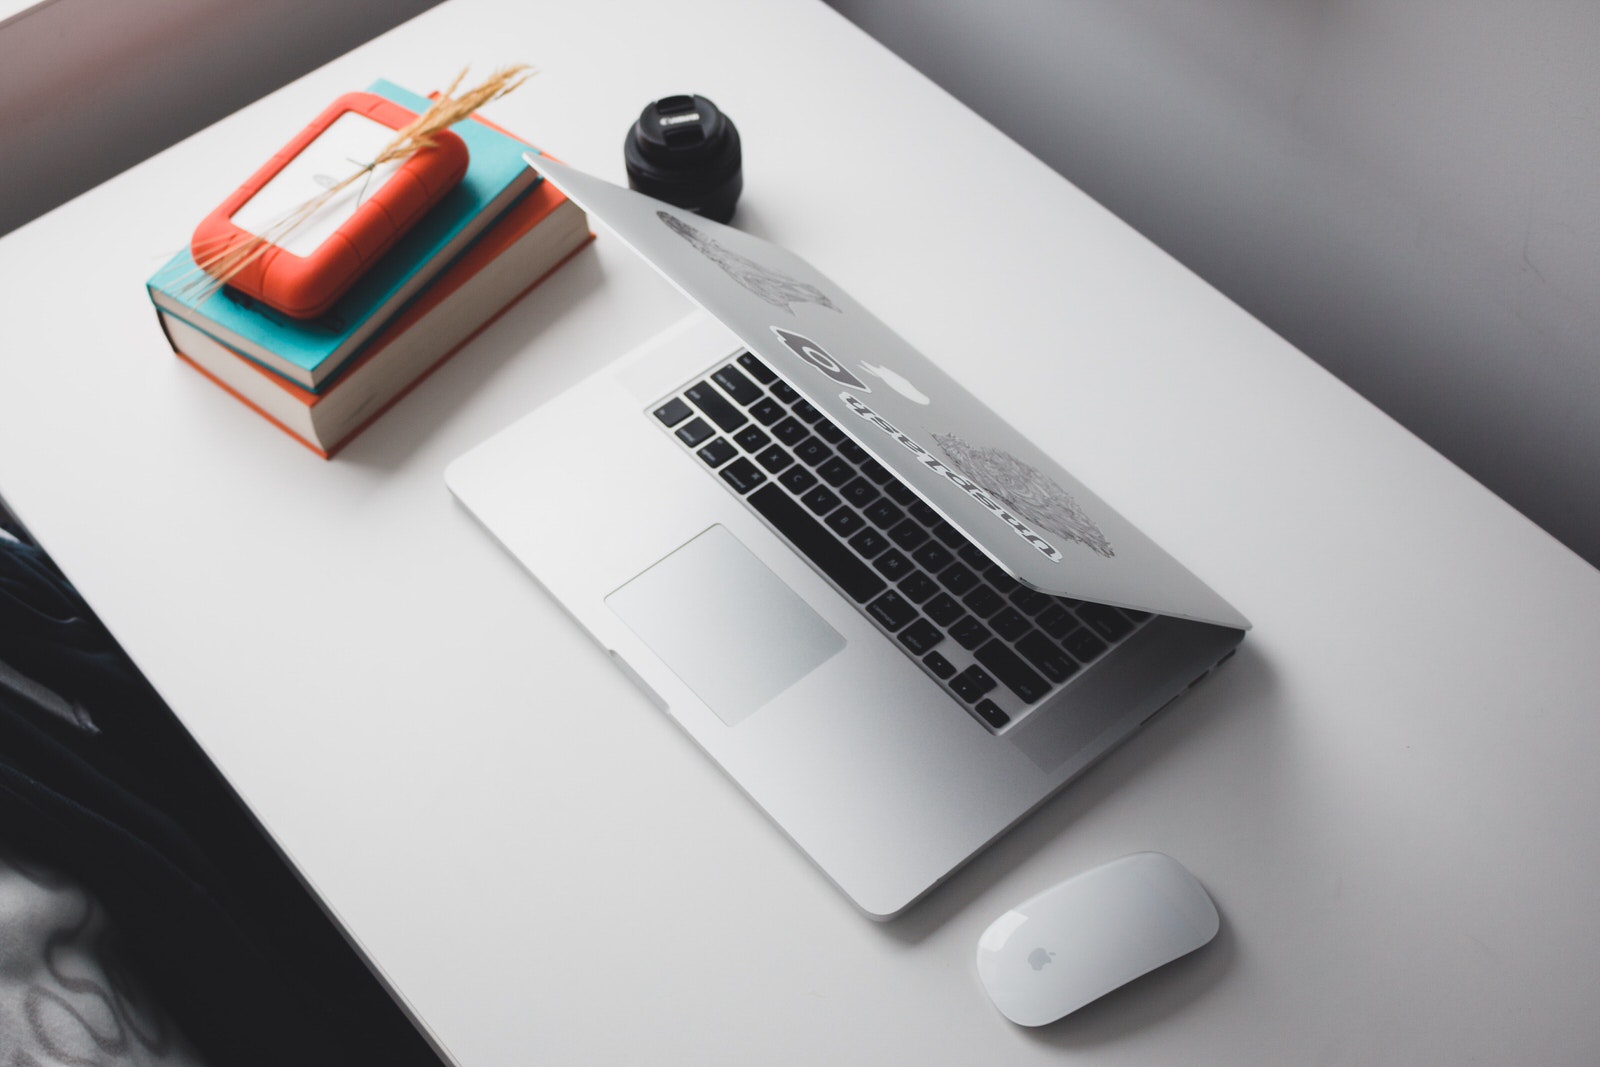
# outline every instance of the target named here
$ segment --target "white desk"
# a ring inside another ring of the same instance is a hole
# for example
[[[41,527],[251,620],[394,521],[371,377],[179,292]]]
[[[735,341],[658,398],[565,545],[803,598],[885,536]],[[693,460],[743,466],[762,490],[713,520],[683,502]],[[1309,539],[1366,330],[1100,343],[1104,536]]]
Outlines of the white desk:
[[[0,489],[442,1042],[468,1067],[543,1062],[856,1063],[1105,1062],[1593,1062],[1600,1057],[1600,774],[1600,575],[819,3],[712,0],[610,6],[459,0],[361,49],[0,241]],[[384,76],[426,91],[469,59],[478,71],[519,58],[544,72],[491,114],[576,164],[620,182],[622,133],[645,100],[695,90],[723,104],[745,133],[747,188],[739,222],[809,257],[1056,455],[1250,616],[1258,627],[1229,666],[897,923],[863,920],[450,500],[440,478],[447,461],[682,313],[680,299],[606,234],[331,463],[318,462],[168,355],[140,283],[258,158],[336,94]],[[1007,905],[1086,867],[1141,848],[1171,852],[1208,884],[1225,918],[1211,947],[1047,1030],[1024,1033],[984,1000],[971,959],[978,932]]]

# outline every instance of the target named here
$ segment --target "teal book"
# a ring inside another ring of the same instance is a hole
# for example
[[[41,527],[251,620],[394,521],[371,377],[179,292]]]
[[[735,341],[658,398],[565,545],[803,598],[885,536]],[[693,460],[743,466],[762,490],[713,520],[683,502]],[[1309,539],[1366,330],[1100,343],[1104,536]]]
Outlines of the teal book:
[[[461,181],[399,240],[325,315],[309,320],[293,319],[226,286],[201,300],[197,281],[204,278],[186,247],[146,282],[153,304],[285,378],[314,392],[326,387],[381,327],[540,179],[521,158],[530,146],[482,122],[467,118],[451,127],[467,144],[470,165]],[[381,79],[367,89],[420,114],[432,101]]]

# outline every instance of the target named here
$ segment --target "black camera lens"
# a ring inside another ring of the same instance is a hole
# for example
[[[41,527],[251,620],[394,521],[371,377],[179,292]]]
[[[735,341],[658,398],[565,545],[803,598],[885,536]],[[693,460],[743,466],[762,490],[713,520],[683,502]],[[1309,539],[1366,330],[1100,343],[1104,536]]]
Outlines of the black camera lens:
[[[733,122],[704,96],[683,94],[662,98],[646,106],[626,137],[624,152],[630,187],[640,192],[724,223],[730,220],[742,187],[742,163],[740,139]]]

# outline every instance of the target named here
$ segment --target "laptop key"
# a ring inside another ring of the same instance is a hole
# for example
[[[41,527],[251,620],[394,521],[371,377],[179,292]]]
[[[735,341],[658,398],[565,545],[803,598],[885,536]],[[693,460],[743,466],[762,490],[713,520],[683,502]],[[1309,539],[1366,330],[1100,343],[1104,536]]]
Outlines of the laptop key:
[[[798,458],[810,466],[817,466],[827,459],[833,456],[832,451],[819,439],[813,436],[808,438],[793,447],[793,451]]]
[[[893,590],[889,590],[868,604],[866,609],[869,614],[891,632],[899,630],[916,617],[916,608]]]
[[[991,634],[983,624],[970,615],[965,615],[949,628],[950,635],[964,648],[971,650],[991,639]]]
[[[833,456],[817,468],[818,475],[831,486],[836,488],[852,478],[855,468],[837,456]]]
[[[938,575],[939,579],[946,589],[957,596],[965,595],[978,581],[977,575],[960,563],[953,563]]]
[[[1108,646],[1084,627],[1077,627],[1061,640],[1062,646],[1080,662],[1088,662],[1104,652]]]
[[[822,515],[839,505],[839,498],[827,487],[819,485],[812,489],[800,498],[802,503],[815,514]]]
[[[1027,634],[1015,644],[1019,654],[1053,683],[1062,683],[1078,671],[1079,667],[1074,659],[1042,634],[1036,630]]]
[[[680,398],[675,397],[654,411],[654,416],[667,427],[675,426],[693,413],[687,403]]]
[[[742,406],[747,406],[766,395],[761,389],[741,372],[732,366],[725,366],[713,373],[712,378],[726,393]]]
[[[1052,604],[1037,616],[1036,623],[1050,636],[1058,639],[1063,637],[1076,626],[1076,620],[1074,616],[1059,604]]]
[[[949,683],[951,689],[961,698],[969,703],[973,703],[995,688],[996,681],[978,665],[972,665],[952,679]]]
[[[981,618],[987,618],[1001,608],[1005,602],[1003,598],[989,586],[980,584],[976,586],[962,598],[962,603],[975,615]]]
[[[1008,641],[1015,641],[1031,629],[1029,621],[1025,616],[1008,606],[989,619],[989,625],[1002,637]]]
[[[1019,585],[1017,589],[1010,594],[1010,600],[1019,610],[1026,614],[1031,615],[1037,614],[1044,608],[1051,605],[1053,599],[1046,594]]]
[[[915,655],[922,655],[944,640],[944,635],[938,628],[924,619],[919,619],[902,629],[898,638],[906,648]]]
[[[871,528],[864,528],[849,540],[849,546],[865,558],[872,558],[888,547],[887,539],[883,537],[881,533]]]
[[[810,434],[805,425],[792,417],[786,417],[771,427],[774,436],[785,444],[793,445]]]
[[[1116,641],[1132,631],[1133,627],[1124,617],[1113,608],[1098,603],[1085,603],[1076,610],[1079,619],[1090,627],[1097,635],[1108,641]]]
[[[676,436],[687,445],[691,447],[696,447],[712,435],[715,431],[702,419],[696,418],[679,428],[676,432]]]
[[[886,588],[886,582],[839,542],[836,537],[777,486],[769,483],[744,498],[805,556],[857,603],[867,601]]]
[[[932,531],[935,537],[944,545],[951,548],[956,548],[967,541],[963,535],[947,522],[940,520],[934,524]]]
[[[937,678],[944,679],[948,678],[955,673],[955,666],[939,652],[935,651],[924,656],[922,661]]]
[[[813,425],[813,431],[824,440],[831,444],[837,445],[845,441],[845,433],[830,421],[824,420]]]
[[[891,581],[897,581],[902,577],[911,572],[913,568],[909,560],[897,550],[891,548],[880,555],[874,560],[874,565],[878,571]]]
[[[913,554],[914,561],[931,573],[936,573],[942,570],[952,562],[954,558],[946,549],[936,542],[930,540],[917,549]]]
[[[749,425],[734,435],[734,439],[746,452],[755,452],[768,446],[771,440],[760,428],[754,425]]]
[[[1008,715],[991,700],[987,699],[980,699],[974,706],[974,710],[987,724],[996,729],[1004,727],[1010,720]]]
[[[706,381],[701,381],[689,387],[684,394],[700,411],[725,432],[732,432],[748,421],[746,415],[732,404],[718,391]]]
[[[1010,647],[1000,640],[991,640],[974,652],[974,658],[991,672],[1026,703],[1033,703],[1043,698],[1050,690],[1050,684],[1027,664]]]
[[[735,491],[741,494],[747,493],[766,481],[768,476],[746,458],[740,457],[722,469],[719,474]]]
[[[826,521],[826,525],[842,537],[848,537],[864,526],[865,522],[858,514],[848,507],[841,507],[831,512]]]
[[[763,398],[748,409],[748,414],[758,422],[765,426],[769,426],[786,414],[785,409],[774,400],[770,398]]]
[[[779,475],[779,481],[793,492],[797,494],[804,493],[817,483],[816,477],[809,471],[798,465],[790,468]]]
[[[732,444],[721,438],[717,438],[698,450],[698,454],[704,462],[713,467],[720,466],[737,455],[737,451]]]
[[[794,460],[784,449],[775,445],[757,455],[756,459],[769,473],[776,474],[793,464]]]
[[[886,530],[902,520],[904,516],[903,512],[887,499],[880,499],[863,509],[864,516],[881,528]]]
[[[959,602],[945,593],[940,593],[924,605],[924,610],[928,616],[941,625],[947,626],[965,613]]]
[[[915,603],[921,604],[939,591],[937,583],[930,577],[923,572],[914,570],[903,577],[899,582],[900,592]]]
[[[890,480],[892,476],[890,472],[875,460],[868,459],[860,464],[863,475],[871,481],[880,485]]]
[[[971,541],[964,541],[962,545],[957,548],[957,556],[969,565],[977,569],[981,572],[990,566],[989,557]]]
[[[768,385],[776,380],[776,374],[751,352],[745,352],[737,357],[737,361],[751,376],[764,385]]]
[[[791,405],[791,410],[795,416],[808,423],[814,423],[822,418],[822,413],[807,401],[802,399]]]
[[[911,518],[903,520],[888,531],[891,539],[901,548],[910,552],[929,537],[925,529]]]
[[[864,508],[879,498],[880,495],[870,482],[863,478],[858,477],[843,487],[842,494],[846,500],[859,508]]]
[[[910,505],[918,500],[915,492],[903,482],[898,479],[894,479],[884,486],[885,493],[896,502],[902,505]]]
[[[769,388],[773,395],[786,404],[791,404],[800,399],[800,394],[785,382],[780,380],[769,383]]]
[[[991,566],[985,573],[985,577],[1002,595],[1011,596],[1023,587],[1013,576],[997,566]]]
[[[851,463],[860,464],[870,455],[858,444],[851,440],[846,439],[838,443],[838,449],[841,455]]]

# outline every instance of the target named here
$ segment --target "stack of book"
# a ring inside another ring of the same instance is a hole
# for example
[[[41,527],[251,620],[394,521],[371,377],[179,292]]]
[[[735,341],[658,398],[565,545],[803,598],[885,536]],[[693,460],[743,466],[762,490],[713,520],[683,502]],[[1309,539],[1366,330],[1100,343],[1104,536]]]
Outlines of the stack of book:
[[[592,238],[585,213],[523,162],[530,146],[476,116],[452,127],[467,143],[471,162],[459,184],[385,254],[326,314],[311,320],[292,319],[228,287],[204,296],[201,272],[187,249],[177,254],[146,285],[169,341],[179,357],[323,457],[329,457],[500,314]],[[383,80],[368,90],[421,114],[431,102]]]

